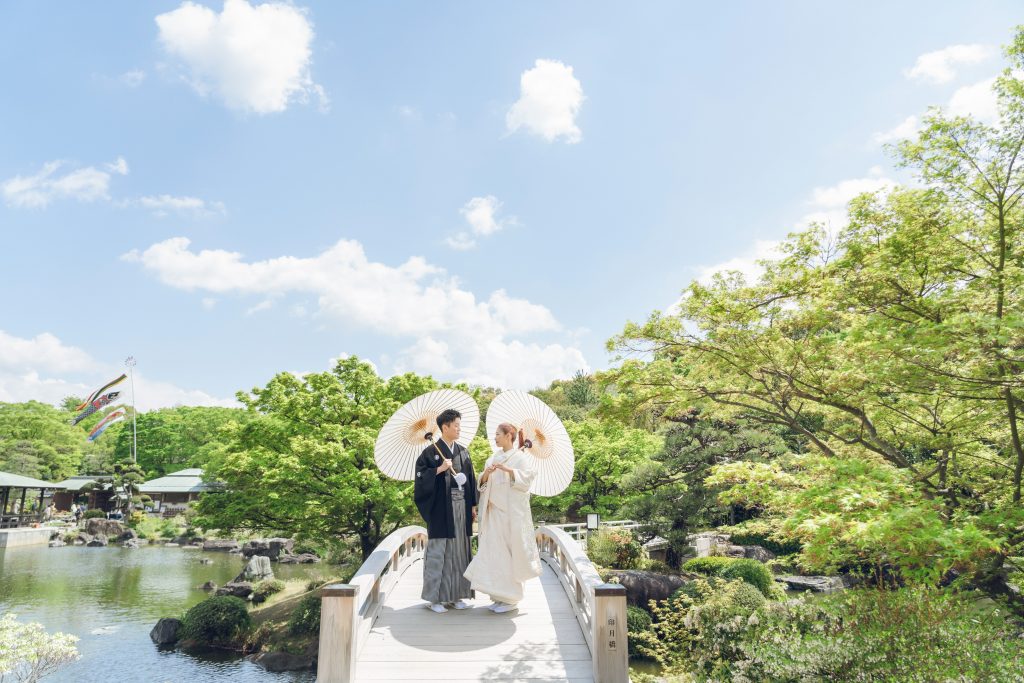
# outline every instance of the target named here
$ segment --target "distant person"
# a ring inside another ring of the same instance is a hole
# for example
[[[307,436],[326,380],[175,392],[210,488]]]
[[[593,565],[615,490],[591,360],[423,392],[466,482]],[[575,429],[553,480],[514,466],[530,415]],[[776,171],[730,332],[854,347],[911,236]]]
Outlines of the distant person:
[[[44,510],[43,517],[45,522],[49,522],[53,518],[54,510],[54,506],[52,502],[46,506]]]
[[[76,524],[80,522],[83,514],[83,507],[77,504],[72,504],[72,513],[74,517]]]

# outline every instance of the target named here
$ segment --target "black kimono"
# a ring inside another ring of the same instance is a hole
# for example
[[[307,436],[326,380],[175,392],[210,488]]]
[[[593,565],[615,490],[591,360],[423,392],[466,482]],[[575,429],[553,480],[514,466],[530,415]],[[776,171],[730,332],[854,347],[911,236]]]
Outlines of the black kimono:
[[[477,482],[468,450],[460,444],[455,443],[455,453],[452,455],[444,441],[438,440],[437,445],[444,457],[452,459],[454,468],[437,477],[436,470],[442,463],[442,459],[433,445],[426,448],[417,459],[415,467],[416,474],[414,490],[415,503],[427,526],[429,538],[454,538],[455,534],[450,491],[458,488],[454,481],[454,472],[465,472],[467,480],[463,487],[467,538],[472,535],[472,508],[477,505],[478,497]]]
[[[464,573],[471,560],[472,509],[477,503],[477,483],[467,448],[455,443],[453,454],[443,441],[438,441],[436,450],[433,445],[424,450],[417,459],[414,492],[415,503],[428,528],[428,541],[425,553],[422,598],[433,604],[452,603],[473,597],[473,591]],[[436,470],[441,466],[443,456],[453,461],[453,467],[438,477]],[[464,472],[467,480],[460,491],[454,477],[457,472]]]

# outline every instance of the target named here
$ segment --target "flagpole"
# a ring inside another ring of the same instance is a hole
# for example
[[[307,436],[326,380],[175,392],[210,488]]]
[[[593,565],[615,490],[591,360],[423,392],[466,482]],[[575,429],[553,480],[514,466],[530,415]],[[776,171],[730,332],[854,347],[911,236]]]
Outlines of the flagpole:
[[[133,464],[137,464],[137,442],[136,417],[133,368],[136,366],[136,361],[133,356],[129,356],[124,363],[129,369],[129,373],[131,388],[133,432],[133,441],[132,452]]]

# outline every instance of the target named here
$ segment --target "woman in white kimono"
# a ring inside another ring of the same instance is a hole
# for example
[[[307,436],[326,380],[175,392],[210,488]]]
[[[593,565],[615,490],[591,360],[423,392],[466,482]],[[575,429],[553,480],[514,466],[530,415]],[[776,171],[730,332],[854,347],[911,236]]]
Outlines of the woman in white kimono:
[[[503,613],[517,609],[517,603],[523,598],[524,582],[541,574],[541,568],[530,507],[530,488],[536,475],[536,464],[532,456],[524,450],[515,448],[516,428],[504,422],[498,427],[494,438],[498,448],[487,461],[479,483],[479,542],[478,551],[464,573],[465,578],[469,579],[473,590],[488,594],[494,602],[489,607],[494,613]]]

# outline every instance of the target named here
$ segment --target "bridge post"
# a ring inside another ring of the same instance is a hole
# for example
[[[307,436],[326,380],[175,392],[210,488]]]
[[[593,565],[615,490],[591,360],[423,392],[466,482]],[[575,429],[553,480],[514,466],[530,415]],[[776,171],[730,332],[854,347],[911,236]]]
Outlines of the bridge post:
[[[331,584],[321,589],[321,619],[318,660],[317,683],[350,683],[355,681],[355,672],[357,649],[357,619],[356,600],[359,586],[347,584]]]
[[[591,625],[592,633],[592,660],[595,683],[627,683],[629,679],[628,663],[626,591],[623,585],[606,583],[594,586],[594,600]]]

